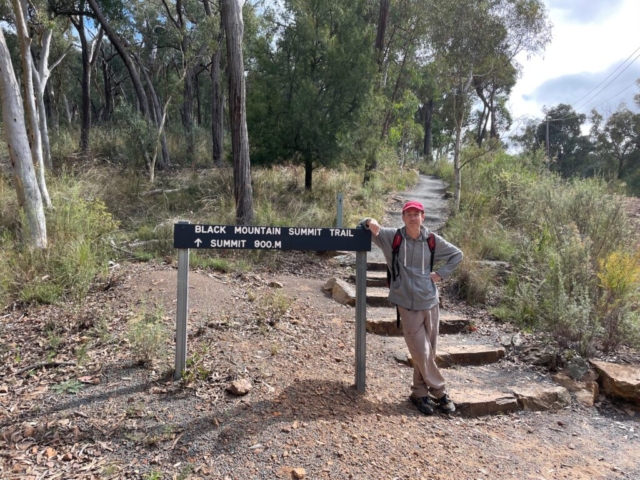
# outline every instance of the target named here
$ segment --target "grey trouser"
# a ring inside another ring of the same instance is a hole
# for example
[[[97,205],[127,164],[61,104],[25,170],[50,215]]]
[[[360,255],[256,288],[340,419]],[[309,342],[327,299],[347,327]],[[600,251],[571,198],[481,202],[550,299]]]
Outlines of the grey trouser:
[[[428,310],[414,311],[399,307],[402,323],[404,337],[412,358],[414,372],[413,377],[412,392],[415,397],[426,397],[429,393],[436,398],[440,398],[446,393],[445,380],[435,362],[437,342],[439,327],[439,306],[437,305]]]

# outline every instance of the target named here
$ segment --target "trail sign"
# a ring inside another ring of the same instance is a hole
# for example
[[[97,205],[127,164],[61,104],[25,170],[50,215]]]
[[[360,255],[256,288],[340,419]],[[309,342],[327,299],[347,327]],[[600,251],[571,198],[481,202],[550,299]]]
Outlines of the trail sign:
[[[287,227],[247,226],[184,224],[176,224],[174,230],[174,248],[183,249],[219,248],[232,249],[266,249],[289,250],[341,251],[371,251],[371,232],[363,229]]]
[[[188,279],[190,249],[224,248],[229,249],[275,249],[279,250],[356,251],[356,306],[355,310],[356,322],[355,343],[356,363],[355,382],[357,391],[363,393],[365,389],[366,347],[366,260],[367,252],[371,250],[371,232],[362,228],[354,229],[331,228],[206,225],[180,222],[174,225],[174,247],[178,249],[178,269],[176,323],[176,336],[175,379],[180,379],[186,367],[187,351]]]

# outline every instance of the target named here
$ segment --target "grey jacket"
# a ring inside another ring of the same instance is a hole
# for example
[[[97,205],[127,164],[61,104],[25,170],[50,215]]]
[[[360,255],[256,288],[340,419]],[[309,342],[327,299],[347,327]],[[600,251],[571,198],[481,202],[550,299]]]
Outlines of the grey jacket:
[[[416,240],[406,236],[405,226],[400,229],[403,237],[398,256],[399,266],[399,275],[391,285],[388,299],[392,303],[410,310],[426,310],[435,306],[438,302],[438,288],[430,278],[429,266],[431,254],[427,242],[429,230],[422,225],[420,237]],[[446,262],[435,272],[444,279],[448,277],[463,258],[463,253],[456,247],[438,235],[434,233],[436,242],[434,257],[434,265],[442,261]],[[378,236],[372,236],[373,243],[381,249],[385,257],[387,265],[391,270],[392,260],[392,247],[393,239],[397,230],[396,228],[381,228]],[[365,228],[369,218],[365,218],[360,224]]]

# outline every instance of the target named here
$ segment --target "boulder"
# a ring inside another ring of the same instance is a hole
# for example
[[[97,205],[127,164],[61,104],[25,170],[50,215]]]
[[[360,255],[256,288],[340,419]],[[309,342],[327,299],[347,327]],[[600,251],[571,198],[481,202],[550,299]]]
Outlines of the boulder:
[[[640,366],[636,365],[622,365],[599,361],[590,361],[591,365],[597,370],[600,375],[599,379],[601,388],[606,395],[634,403],[640,405]]]
[[[580,404],[586,407],[592,407],[597,400],[599,395],[599,388],[597,383],[593,381],[590,381],[585,383],[585,388],[575,392],[576,397],[576,401]]]
[[[355,291],[352,286],[343,280],[333,277],[326,281],[322,288],[323,291],[332,294],[332,298],[339,303],[346,305],[355,306]]]
[[[570,404],[571,400],[570,394],[566,388],[561,386],[550,387],[546,386],[535,386],[528,388],[523,388],[517,387],[512,390],[523,410],[540,411],[555,409],[560,409]]]
[[[335,277],[331,277],[333,278],[328,279],[322,287],[321,286],[322,291],[326,292],[328,293],[332,291],[333,287],[338,279]]]
[[[575,356],[565,361],[565,368],[569,376],[575,380],[582,378],[589,370],[589,365],[586,360],[579,356]]]
[[[230,383],[226,388],[227,391],[234,395],[241,396],[248,394],[252,387],[251,382],[247,379],[240,379]]]
[[[571,392],[576,392],[583,389],[583,386],[564,373],[558,373],[554,375],[553,374],[552,378],[556,383],[565,388]]]
[[[593,406],[599,394],[599,389],[597,383],[593,381],[574,381],[571,377],[564,373],[558,373],[552,376],[554,381],[571,392],[575,394],[576,400],[581,405],[590,407]]]

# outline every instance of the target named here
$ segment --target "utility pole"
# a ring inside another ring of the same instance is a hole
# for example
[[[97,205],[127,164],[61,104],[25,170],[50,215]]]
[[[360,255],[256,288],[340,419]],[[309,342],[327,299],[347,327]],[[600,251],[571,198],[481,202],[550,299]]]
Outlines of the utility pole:
[[[549,118],[547,114],[546,119],[546,155],[548,160],[550,160],[550,154],[549,135]]]

